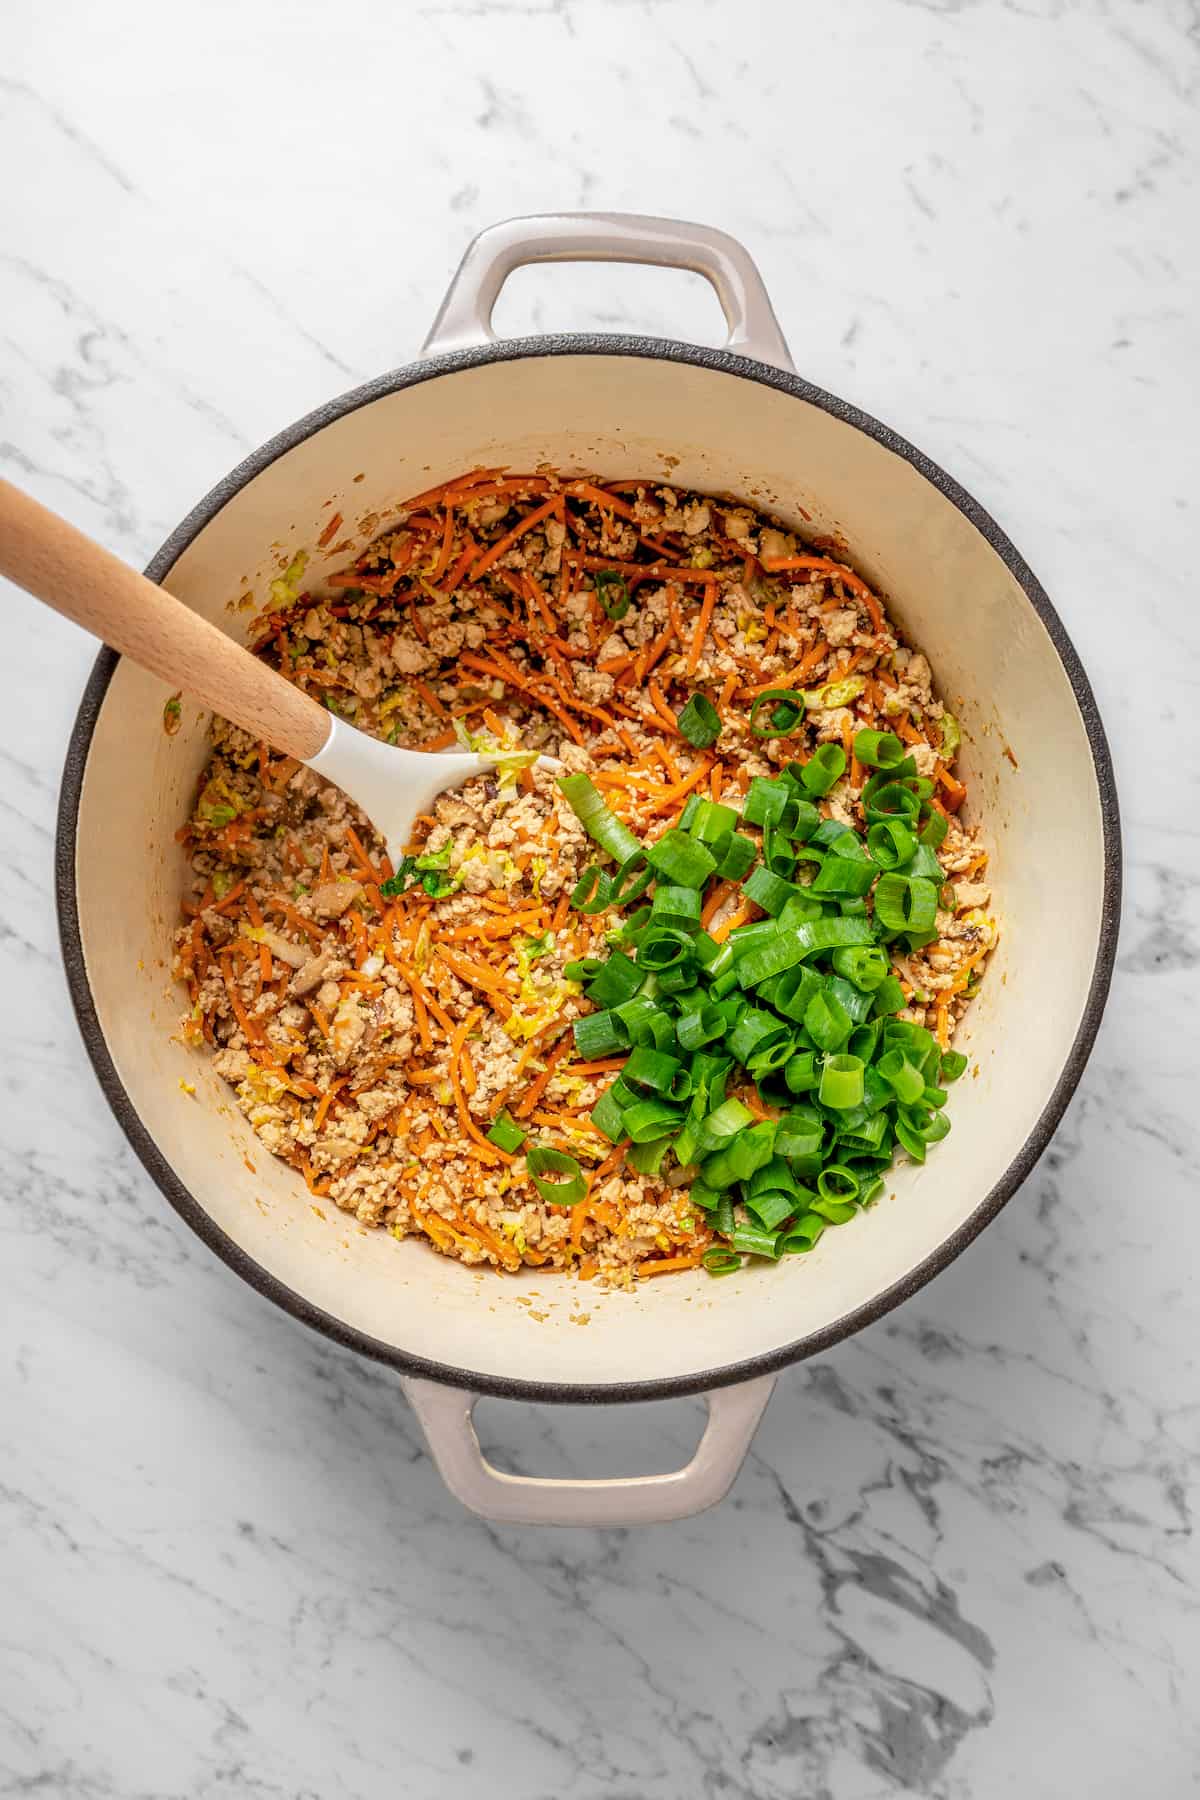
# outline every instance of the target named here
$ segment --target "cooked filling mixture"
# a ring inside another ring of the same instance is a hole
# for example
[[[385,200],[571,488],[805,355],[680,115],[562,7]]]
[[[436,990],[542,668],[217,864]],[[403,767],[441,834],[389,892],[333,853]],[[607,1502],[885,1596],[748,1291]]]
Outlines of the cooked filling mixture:
[[[440,798],[396,870],[368,821],[338,789],[221,720],[185,837],[195,878],[177,941],[177,971],[192,997],[184,1033],[207,1047],[265,1147],[297,1169],[319,1201],[469,1263],[513,1271],[526,1264],[620,1284],[701,1265],[713,1274],[800,1252],[878,1199],[896,1155],[920,1163],[948,1130],[947,1087],[966,1067],[951,1041],[996,938],[977,827],[963,823],[957,722],[936,694],[926,656],[901,641],[878,598],[828,542],[805,542],[745,504],[662,486],[477,470],[408,501],[394,525],[319,593],[303,591],[303,555],[272,585],[270,610],[257,622],[254,651],[340,716],[387,741],[433,752],[464,743],[495,755],[495,773]],[[531,766],[538,751],[562,759],[561,776]]]

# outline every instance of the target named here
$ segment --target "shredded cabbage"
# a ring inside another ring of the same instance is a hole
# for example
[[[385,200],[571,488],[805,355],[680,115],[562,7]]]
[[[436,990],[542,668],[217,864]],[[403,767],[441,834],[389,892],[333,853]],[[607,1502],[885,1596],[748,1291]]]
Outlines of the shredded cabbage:
[[[865,677],[856,675],[817,688],[803,691],[806,707],[811,710],[826,710],[847,705],[863,693],[866,685]]]
[[[491,733],[470,733],[460,719],[454,721],[455,736],[464,748],[493,762],[498,775],[498,790],[502,795],[515,791],[522,770],[533,765],[538,759],[538,752],[523,749],[515,732],[508,731],[503,740],[497,740]]]
[[[303,946],[293,943],[276,930],[266,926],[250,926],[243,929],[242,935],[253,942],[266,945],[277,958],[295,969],[301,968],[309,959],[310,952]]]
[[[551,935],[547,932],[537,936],[529,936],[517,939],[515,944],[518,970],[522,981],[530,976],[532,963],[550,954],[553,947]]]
[[[951,760],[961,745],[962,734],[960,725],[955,716],[946,710],[941,718],[941,748],[940,753],[943,760],[947,761]]]
[[[299,584],[308,563],[308,553],[302,550],[297,552],[281,576],[271,581],[268,591],[271,599],[277,609],[285,609],[291,607],[299,597]]]
[[[220,829],[235,821],[242,809],[242,802],[224,776],[216,775],[209,780],[201,794],[196,809],[196,818],[214,829]]]

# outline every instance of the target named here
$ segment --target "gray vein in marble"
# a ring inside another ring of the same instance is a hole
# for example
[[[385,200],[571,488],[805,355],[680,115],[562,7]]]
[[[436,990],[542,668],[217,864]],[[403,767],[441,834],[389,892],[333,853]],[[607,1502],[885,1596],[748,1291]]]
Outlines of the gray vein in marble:
[[[1097,0],[691,5],[684,0],[451,0],[390,10],[372,0],[272,9],[216,0],[186,40],[171,8],[15,2],[0,93],[0,319],[0,467],[132,557],[144,557],[213,481],[280,422],[415,350],[470,233],[510,214],[587,204],[713,220],[750,242],[804,373],[891,423],[973,487],[1029,556],[1077,641],[1101,700],[1122,786],[1129,898],[1110,1011],[1082,1089],[1035,1174],[973,1248],[900,1312],[781,1381],[730,1499],[710,1515],[653,1532],[540,1532],[483,1525],[448,1499],[392,1375],[308,1334],[229,1275],[167,1209],[118,1133],[83,1056],[58,965],[52,902],[52,812],[64,742],[94,650],[74,629],[5,593],[13,631],[1,768],[0,993],[14,1022],[0,1089],[0,1794],[86,1800],[680,1800],[1128,1800],[1181,1800],[1200,1786],[1194,1674],[1200,1651],[1200,1234],[1191,1068],[1200,985],[1200,783],[1190,739],[1200,676],[1188,433],[1200,391],[1195,315],[1200,9]],[[629,1413],[496,1407],[480,1425],[499,1462],[525,1472],[649,1466],[688,1453],[694,1406]],[[712,341],[720,319],[700,285],[594,268],[511,285],[503,327],[647,328]]]

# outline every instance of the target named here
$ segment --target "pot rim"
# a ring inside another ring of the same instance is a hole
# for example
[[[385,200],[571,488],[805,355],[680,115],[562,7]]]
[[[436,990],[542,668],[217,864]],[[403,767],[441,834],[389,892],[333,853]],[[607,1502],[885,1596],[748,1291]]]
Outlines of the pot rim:
[[[677,341],[619,334],[558,334],[492,342],[479,347],[442,353],[392,371],[327,402],[275,435],[218,483],[176,527],[146,567],[146,576],[160,584],[203,528],[256,476],[293,448],[348,414],[402,389],[489,363],[545,356],[631,356],[692,365],[778,389],[852,426],[909,463],[966,517],[1013,574],[1045,627],[1073,691],[1089,741],[1100,805],[1104,850],[1101,914],[1095,962],[1082,1018],[1058,1079],[1021,1149],[963,1224],[924,1260],[877,1296],[819,1330],[765,1353],[701,1373],[643,1381],[581,1384],[527,1381],[435,1362],[394,1347],[328,1314],[277,1278],[222,1230],[177,1175],[146,1128],[112,1060],[92,996],[81,939],[75,864],[79,808],[92,737],[107,689],[120,660],[116,652],[102,648],[85,689],[68,745],[58,808],[55,851],[56,900],[60,937],[70,995],[90,1062],[117,1121],[150,1176],[179,1216],[213,1252],[258,1293],[335,1342],[403,1373],[489,1396],[530,1402],[619,1403],[691,1396],[772,1373],[826,1350],[886,1315],[952,1263],[994,1217],[1031,1172],[1049,1142],[1083,1073],[1099,1027],[1113,972],[1120,910],[1122,861],[1118,799],[1109,748],[1089,680],[1063,623],[1031,569],[991,515],[945,471],[885,424],[790,372],[725,350]]]

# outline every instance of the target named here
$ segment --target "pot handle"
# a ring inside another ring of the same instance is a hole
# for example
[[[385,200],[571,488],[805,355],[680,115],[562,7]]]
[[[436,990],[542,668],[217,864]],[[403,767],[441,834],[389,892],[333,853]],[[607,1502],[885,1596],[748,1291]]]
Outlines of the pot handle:
[[[413,1377],[402,1377],[402,1385],[424,1431],[433,1460],[447,1487],[464,1506],[493,1522],[606,1528],[660,1523],[692,1516],[722,1499],[738,1473],[776,1380],[769,1375],[707,1393],[708,1421],[692,1461],[679,1470],[653,1476],[584,1480],[513,1476],[498,1469],[483,1456],[471,1415],[481,1395]]]
[[[523,265],[547,261],[615,261],[689,270],[703,276],[714,289],[729,327],[726,348],[790,371],[794,366],[760,273],[746,249],[728,233],[700,224],[635,214],[605,213],[561,213],[517,217],[486,228],[470,243],[448,289],[421,353],[425,357],[496,341],[490,317],[507,276]]]

